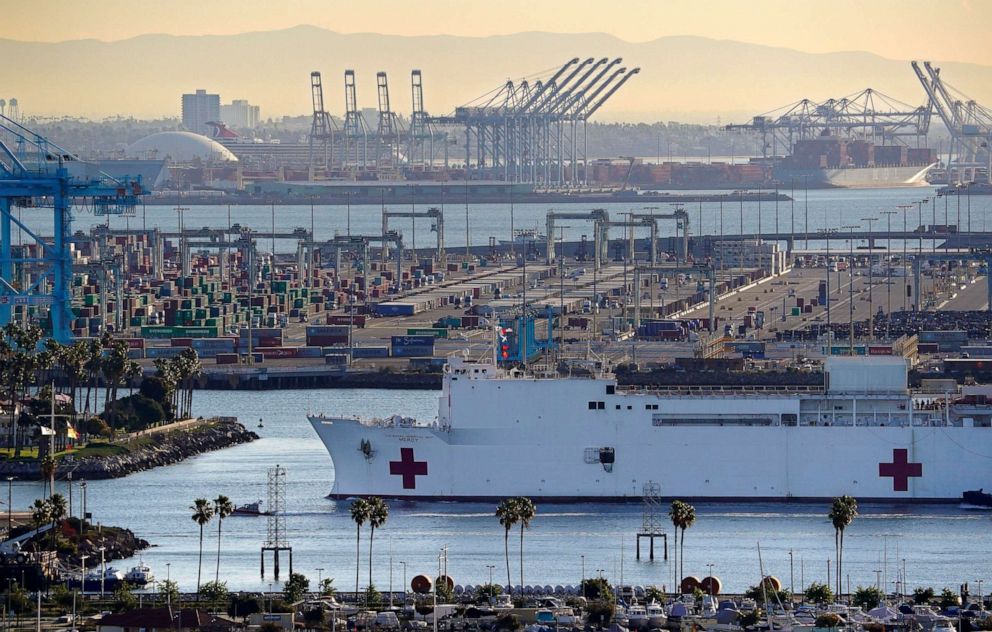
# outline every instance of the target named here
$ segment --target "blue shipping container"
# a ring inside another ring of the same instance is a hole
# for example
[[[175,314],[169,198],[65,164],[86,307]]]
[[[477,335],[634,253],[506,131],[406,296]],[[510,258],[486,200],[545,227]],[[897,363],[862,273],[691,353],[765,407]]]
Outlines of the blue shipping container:
[[[356,347],[352,349],[352,358],[389,358],[389,348],[384,346],[380,347]]]
[[[429,347],[433,348],[435,340],[435,336],[431,335],[410,335],[406,336],[391,336],[391,345],[393,348],[411,346],[418,347]]]
[[[434,352],[433,346],[399,346],[392,348],[392,357],[432,357]]]

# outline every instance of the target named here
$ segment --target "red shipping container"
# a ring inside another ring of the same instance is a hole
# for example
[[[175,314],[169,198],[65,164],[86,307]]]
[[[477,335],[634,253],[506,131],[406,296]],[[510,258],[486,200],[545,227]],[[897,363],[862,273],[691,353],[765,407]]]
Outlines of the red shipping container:
[[[192,347],[192,338],[171,338],[171,347]]]

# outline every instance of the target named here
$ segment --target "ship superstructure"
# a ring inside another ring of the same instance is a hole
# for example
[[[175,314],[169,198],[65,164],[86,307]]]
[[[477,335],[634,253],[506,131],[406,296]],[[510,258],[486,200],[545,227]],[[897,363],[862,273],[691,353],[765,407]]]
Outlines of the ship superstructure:
[[[368,420],[314,416],[309,419],[331,455],[334,467],[333,497],[371,496],[432,500],[487,500],[522,495],[546,501],[637,500],[646,482],[660,483],[663,496],[711,500],[784,500],[825,499],[846,493],[868,501],[949,501],[959,499],[963,490],[992,486],[992,408],[973,397],[958,405],[951,394],[920,396],[908,390],[906,363],[900,358],[831,358],[826,361],[823,386],[800,388],[705,388],[657,389],[621,387],[612,376],[544,378],[453,358],[446,367],[436,420],[422,421],[401,417]]]

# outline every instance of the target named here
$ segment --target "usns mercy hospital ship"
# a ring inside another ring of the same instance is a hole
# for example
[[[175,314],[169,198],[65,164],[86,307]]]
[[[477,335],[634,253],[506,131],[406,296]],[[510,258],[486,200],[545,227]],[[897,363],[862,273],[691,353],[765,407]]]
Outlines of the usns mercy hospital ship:
[[[701,500],[815,500],[849,494],[865,501],[950,501],[960,499],[963,491],[992,486],[992,410],[979,386],[963,393],[920,396],[907,387],[907,366],[900,357],[826,359],[823,387],[770,389],[651,389],[619,386],[611,376],[539,378],[491,365],[452,358],[445,369],[436,419],[424,421],[397,416],[383,420],[313,416],[309,419],[330,454],[334,468],[332,498],[375,495],[393,498],[433,500],[487,500],[519,495],[547,501],[640,500],[645,483],[660,483],[662,495]]]

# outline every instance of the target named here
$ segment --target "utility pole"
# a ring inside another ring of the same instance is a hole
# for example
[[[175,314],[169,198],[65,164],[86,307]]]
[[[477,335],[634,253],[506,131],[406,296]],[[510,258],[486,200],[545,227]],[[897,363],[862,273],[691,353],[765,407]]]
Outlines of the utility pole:
[[[891,306],[891,286],[892,282],[891,277],[891,221],[892,215],[896,214],[896,211],[889,210],[887,211],[881,211],[880,214],[885,215],[887,220],[886,260],[886,270],[887,280],[886,284],[887,290],[887,304],[886,309],[887,313],[886,322],[886,340],[890,340],[891,318],[892,309]]]
[[[861,218],[860,219],[868,223],[868,250],[869,254],[868,259],[868,289],[869,315],[868,319],[869,329],[868,338],[870,343],[874,341],[874,322],[873,299],[873,274],[872,270],[873,256],[873,235],[872,231],[874,222],[879,218]]]
[[[850,230],[849,239],[849,259],[848,263],[849,281],[849,355],[854,357],[854,322],[853,318],[854,312],[854,274],[853,255],[854,251],[853,238],[854,230],[860,227],[857,225],[846,225],[841,228]]]
[[[830,304],[830,235],[838,231],[834,228],[823,228],[816,231],[826,237],[826,264],[825,268],[826,272],[826,285],[825,304],[827,327],[827,344],[828,348],[832,353],[832,330]]]
[[[909,283],[909,278],[907,265],[908,251],[908,213],[912,206],[911,204],[908,205],[898,205],[897,208],[903,212],[904,224],[903,247],[902,263],[903,271],[903,276],[905,280],[905,288],[903,292],[903,311],[908,311],[908,306],[907,302]],[[918,288],[915,289],[918,293]]]

